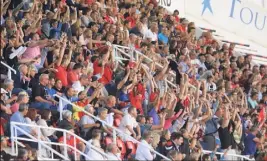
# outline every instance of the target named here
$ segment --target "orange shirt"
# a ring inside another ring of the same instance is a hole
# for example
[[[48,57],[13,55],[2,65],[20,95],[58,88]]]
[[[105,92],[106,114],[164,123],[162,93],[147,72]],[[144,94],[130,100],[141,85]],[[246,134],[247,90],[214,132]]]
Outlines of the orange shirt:
[[[183,25],[178,25],[176,28],[180,30],[182,32],[186,32],[186,27],[181,26]]]

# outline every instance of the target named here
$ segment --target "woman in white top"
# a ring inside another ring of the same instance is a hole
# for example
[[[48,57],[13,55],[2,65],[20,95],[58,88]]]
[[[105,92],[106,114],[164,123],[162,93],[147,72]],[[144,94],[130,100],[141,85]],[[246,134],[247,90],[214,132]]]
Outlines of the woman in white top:
[[[30,108],[32,109],[29,109],[27,114],[25,118],[26,122],[27,123],[33,125],[40,125],[36,123],[36,120],[38,120],[38,117],[36,109]],[[43,148],[39,150],[41,151],[39,152],[41,156],[45,158],[49,158],[51,155],[49,151],[47,149]],[[41,131],[42,132],[40,138],[41,140],[46,141],[50,141],[43,133],[44,130],[42,128]],[[31,127],[34,128],[36,127]]]
[[[47,120],[50,120],[51,116],[51,111],[49,110],[43,110],[41,114],[41,118],[37,121],[37,125],[41,126],[48,127],[47,122]],[[42,135],[47,138],[48,137],[52,136],[54,134],[54,130],[46,129],[41,129]]]

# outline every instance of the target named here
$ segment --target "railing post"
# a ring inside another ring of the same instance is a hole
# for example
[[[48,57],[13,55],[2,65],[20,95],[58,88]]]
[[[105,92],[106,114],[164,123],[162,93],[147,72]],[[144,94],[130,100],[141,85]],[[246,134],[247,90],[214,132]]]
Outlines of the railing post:
[[[12,74],[10,69],[8,69],[8,74],[7,72],[8,79],[12,79],[12,75],[10,74]]]
[[[14,133],[15,133],[16,146],[15,144],[16,148],[15,156],[16,155],[18,154],[18,148],[17,141],[18,143],[17,139],[18,141],[17,137],[18,137],[17,133],[17,129],[15,128],[16,129]]]
[[[67,150],[66,139],[66,132],[64,130],[63,134],[64,144],[64,155],[67,156],[68,156]]]
[[[113,127],[113,143],[116,144],[116,131]]]
[[[12,122],[11,121],[10,131],[11,129],[10,133],[11,131],[11,140],[12,150],[12,154],[16,154],[15,153],[14,149],[15,151],[14,144],[14,131],[13,130],[14,126]]]
[[[74,155],[74,160],[79,160],[81,159],[77,159],[77,154],[76,149],[77,151],[76,146],[76,138],[74,134],[74,150],[75,148]]]
[[[41,150],[41,146],[40,142],[41,136],[41,130],[39,126],[38,129],[37,135],[38,141],[38,149],[39,153],[38,156],[40,154]]]
[[[62,99],[58,97],[59,99],[59,108],[60,112],[59,110],[60,114],[60,122],[63,118],[62,117],[63,106]]]

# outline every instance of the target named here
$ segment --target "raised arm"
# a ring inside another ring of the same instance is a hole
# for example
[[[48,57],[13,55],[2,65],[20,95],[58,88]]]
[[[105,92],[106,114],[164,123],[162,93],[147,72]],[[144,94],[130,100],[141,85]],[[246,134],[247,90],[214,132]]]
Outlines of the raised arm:
[[[121,80],[117,86],[117,89],[120,90],[127,81],[129,77],[130,73],[130,71],[127,67],[127,73],[125,77],[124,76],[123,80]]]

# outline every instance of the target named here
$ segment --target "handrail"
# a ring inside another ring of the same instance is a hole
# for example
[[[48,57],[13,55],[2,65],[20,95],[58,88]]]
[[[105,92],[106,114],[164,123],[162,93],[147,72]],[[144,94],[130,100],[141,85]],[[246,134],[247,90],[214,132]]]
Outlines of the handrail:
[[[8,68],[8,79],[9,79],[13,78],[11,76],[11,70],[15,75],[17,73],[16,70],[15,70],[11,67],[2,61],[1,60],[1,64]]]
[[[250,161],[254,160],[250,158],[242,155],[234,154],[226,154],[226,156],[238,157],[246,160],[252,160]],[[213,153],[213,151],[203,150],[201,151],[205,154]],[[223,155],[225,154],[221,152],[217,152],[214,154]]]
[[[129,47],[122,46],[113,44],[113,48],[114,46],[118,52],[119,50],[122,54],[126,55],[126,56],[131,58],[132,57],[121,49],[120,48],[128,49],[131,50],[131,48]],[[139,51],[134,49],[135,52],[139,55],[145,56],[143,57],[145,58],[152,62],[153,60],[148,57]],[[178,86],[176,85],[170,81],[166,78],[165,81],[169,84],[175,88]],[[174,72],[170,71],[169,70],[169,74],[170,74],[174,77],[176,76]],[[156,62],[155,65],[161,68],[163,68],[163,66]],[[196,87],[189,83],[187,84],[192,88],[196,89]]]
[[[122,54],[126,55],[126,56],[131,58],[132,57],[121,49],[119,48],[129,49],[130,51],[130,47],[121,46],[117,45],[113,45],[113,47],[115,47],[118,52],[119,50]],[[148,57],[140,52],[141,51],[133,50],[139,55],[145,56],[143,57],[145,58],[151,62],[154,61]],[[170,81],[166,79],[165,79],[171,86],[175,87],[177,86]],[[161,68],[163,68],[163,66],[162,66],[158,63],[156,61],[155,65]],[[171,74],[172,76],[176,76],[175,75],[174,73],[170,71],[169,74]]]
[[[29,124],[24,124],[16,122],[11,122],[11,133],[12,149],[12,153],[15,154],[14,151],[14,139],[17,139],[18,140],[18,136],[16,134],[16,130],[15,133],[16,136],[14,136],[13,132],[13,128],[17,129],[18,130],[28,137],[34,140],[35,141],[39,142],[37,143],[43,146],[59,156],[67,160],[69,159],[67,158],[61,154],[59,153],[55,150],[45,144],[41,141],[37,139],[18,126],[16,126],[17,124],[24,125],[31,125]],[[28,140],[30,139],[23,138],[19,138],[21,140]]]
[[[79,136],[75,134],[70,132],[70,131],[63,129],[48,127],[36,125],[20,123],[18,122],[11,122],[11,125],[18,125],[30,127],[41,129],[46,129],[56,131],[58,131],[70,134],[71,135],[83,142],[87,145],[89,145],[89,142],[84,140],[84,139]],[[53,145],[64,145],[73,150],[76,151],[82,155],[84,155],[86,158],[86,154],[83,154],[85,153],[79,151],[74,147],[71,146],[67,144],[59,143],[55,143],[46,141],[42,141],[35,139],[37,138],[31,137],[32,138],[35,140],[37,140],[39,142],[45,143]],[[94,149],[106,157],[107,157],[109,156],[105,153],[98,150],[98,148],[91,144],[90,143],[90,148],[93,148]],[[30,141],[29,139],[24,139],[23,137],[23,140]],[[21,128],[17,126],[16,126],[16,128]],[[25,133],[27,133],[26,131]]]
[[[150,151],[154,153],[167,160],[171,160],[170,159],[156,151],[151,147],[147,146],[147,145],[142,143],[131,136],[114,127],[115,126],[111,126],[104,121],[97,117],[84,110],[84,109],[79,106],[74,104],[68,100],[56,94],[54,96],[58,97],[59,99],[64,101],[73,106],[74,106],[84,113],[99,121],[109,127],[113,130],[113,140],[115,144],[116,142],[116,132],[125,136],[127,136],[127,138],[128,138],[132,141],[136,143],[141,144],[145,146],[150,149]],[[61,111],[63,108],[63,107],[59,107]]]

